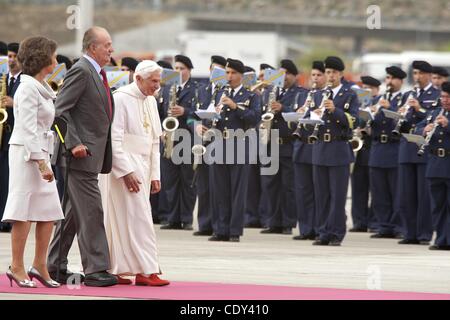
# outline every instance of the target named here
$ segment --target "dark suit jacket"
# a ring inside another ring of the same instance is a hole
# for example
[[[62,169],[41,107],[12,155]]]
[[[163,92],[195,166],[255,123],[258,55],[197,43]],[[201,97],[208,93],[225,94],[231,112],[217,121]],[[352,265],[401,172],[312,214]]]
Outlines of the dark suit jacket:
[[[12,132],[14,125],[14,117],[13,108],[7,108],[6,110],[8,114],[8,118],[5,124],[3,125],[7,127],[6,129],[3,133],[1,147],[0,151],[8,152],[9,148],[9,142]],[[16,80],[16,81],[13,87],[10,91],[7,91],[7,95],[12,98],[14,98],[15,93],[20,83],[20,79],[21,73],[20,73]],[[9,73],[6,78],[6,82],[8,86],[9,83]]]
[[[55,105],[56,113],[55,117],[60,117],[67,122],[67,131],[65,140],[66,148],[71,149],[80,144],[86,145],[93,155],[83,159],[76,159],[71,162],[71,168],[77,170],[95,173],[110,173],[112,165],[111,134],[111,120],[108,114],[108,98],[107,94],[111,94],[111,91],[107,92],[99,75],[91,63],[86,58],[82,57],[69,71],[66,76],[62,87],[57,97]],[[53,162],[61,166],[67,166],[62,153],[65,149],[60,146],[59,151],[54,157]],[[114,113],[114,102],[112,96],[111,98],[113,105],[113,115]]]

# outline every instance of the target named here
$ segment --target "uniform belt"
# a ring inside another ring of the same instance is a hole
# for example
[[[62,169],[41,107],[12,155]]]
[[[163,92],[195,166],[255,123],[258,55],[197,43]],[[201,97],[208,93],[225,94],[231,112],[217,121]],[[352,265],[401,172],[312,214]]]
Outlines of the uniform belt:
[[[434,148],[436,149],[430,149],[430,153],[439,157],[442,158],[446,157],[450,155],[450,149],[438,148]]]
[[[319,140],[325,142],[340,141],[346,141],[350,139],[348,139],[338,135],[333,135],[329,133],[325,133],[319,136]]]
[[[293,137],[279,137],[278,140],[278,144],[281,145],[290,143],[294,141],[296,139]]]
[[[303,136],[298,139],[299,140],[305,144],[312,144],[315,142],[310,141],[312,140],[308,138],[310,137],[303,137]]]
[[[381,142],[379,143],[385,144],[391,142],[398,142],[399,140],[399,139],[386,134],[384,134],[377,136],[373,137],[373,140],[376,141]]]

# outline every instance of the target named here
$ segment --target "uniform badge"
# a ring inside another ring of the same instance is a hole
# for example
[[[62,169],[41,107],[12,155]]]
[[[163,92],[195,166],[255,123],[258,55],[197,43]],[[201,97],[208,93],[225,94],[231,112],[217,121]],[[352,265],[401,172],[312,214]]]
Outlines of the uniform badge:
[[[251,100],[247,99],[244,104],[246,107],[249,107],[250,103],[250,101]]]

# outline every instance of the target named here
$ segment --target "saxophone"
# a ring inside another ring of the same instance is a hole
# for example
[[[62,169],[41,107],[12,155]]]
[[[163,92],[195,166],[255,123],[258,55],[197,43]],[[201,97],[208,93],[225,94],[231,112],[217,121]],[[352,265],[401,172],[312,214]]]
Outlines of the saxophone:
[[[272,109],[272,103],[276,101],[276,92],[277,88],[275,85],[270,92],[269,94],[267,106],[267,112],[262,115],[261,117],[261,121],[262,121],[259,128],[260,130],[260,134],[262,143],[266,145],[270,140],[270,134],[274,117],[274,112]]]
[[[0,84],[1,88],[0,99],[0,149],[2,145],[2,140],[4,128],[4,124],[7,120],[8,116],[5,105],[4,107],[3,105],[3,98],[6,97],[7,93],[7,87],[6,74],[4,74],[1,79],[1,83]]]
[[[174,141],[173,139],[175,131],[179,128],[179,122],[177,118],[172,115],[172,108],[177,105],[176,86],[172,85],[171,89],[170,87],[169,100],[168,117],[165,118],[162,125],[164,132],[164,157],[168,159],[172,158],[173,149],[174,145]]]

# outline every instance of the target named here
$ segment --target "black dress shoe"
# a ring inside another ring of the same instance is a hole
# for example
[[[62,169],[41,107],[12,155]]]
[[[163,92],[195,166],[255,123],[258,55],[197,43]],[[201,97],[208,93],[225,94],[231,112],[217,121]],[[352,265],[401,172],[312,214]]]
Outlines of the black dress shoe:
[[[165,230],[182,230],[183,228],[181,223],[167,223],[169,224],[162,225],[160,228],[160,229]]]
[[[341,246],[341,241],[337,240],[331,240],[328,245],[331,246]]]
[[[398,244],[414,244],[412,245],[420,244],[420,241],[419,241],[415,239],[404,239],[399,241],[398,240]]]
[[[256,222],[257,223],[248,223],[244,225],[244,228],[262,228],[262,225],[261,224]]]
[[[429,248],[429,250],[450,250],[450,246],[446,245],[431,245]]]
[[[229,238],[229,242],[240,242],[240,236],[230,236]]]
[[[394,234],[386,234],[376,233],[372,235],[371,234],[370,238],[381,239],[396,239],[396,235]]]
[[[65,270],[60,270],[59,277],[57,277],[57,271],[49,271],[50,278],[57,282],[61,284],[74,284],[79,283],[80,285],[83,281],[84,283],[85,276],[79,273],[73,273],[69,271]]]
[[[292,233],[292,228],[283,228],[282,230],[282,234],[287,235],[291,235]]]
[[[193,230],[192,224],[188,223],[183,223],[182,228],[184,230],[189,230],[187,231]]]
[[[308,235],[303,235],[295,236],[294,235],[293,240],[314,240],[316,239],[316,235],[314,234],[310,234]]]
[[[349,232],[366,232],[368,231],[367,227],[354,227],[350,229]]]
[[[279,227],[273,227],[265,229],[260,232],[262,234],[282,234],[283,230],[283,228]]]
[[[213,232],[212,230],[208,230],[204,231],[197,231],[192,234],[195,236],[210,236],[214,233]]]
[[[209,238],[208,237],[208,241],[229,241],[229,237],[221,235],[214,235]]]
[[[320,240],[320,239],[315,241],[311,244],[318,246],[324,246],[329,245],[330,242],[326,240]]]
[[[101,272],[89,274],[85,276],[84,284],[87,286],[96,287],[106,287],[115,285],[119,282],[115,276],[110,274],[105,271]]]

